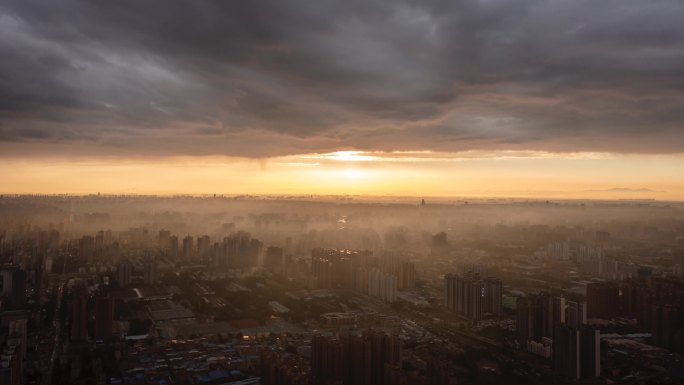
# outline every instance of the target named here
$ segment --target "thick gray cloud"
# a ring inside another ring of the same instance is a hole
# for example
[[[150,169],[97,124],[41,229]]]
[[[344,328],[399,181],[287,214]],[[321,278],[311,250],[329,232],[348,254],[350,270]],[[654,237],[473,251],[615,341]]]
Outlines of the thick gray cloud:
[[[684,151],[684,3],[680,0],[662,1],[623,0],[595,1],[534,0],[320,1],[72,0],[5,0],[0,6],[0,150],[6,154],[61,154],[184,155],[221,154],[256,157],[347,149],[457,151],[475,149],[514,149],[560,151],[605,151],[655,153]]]

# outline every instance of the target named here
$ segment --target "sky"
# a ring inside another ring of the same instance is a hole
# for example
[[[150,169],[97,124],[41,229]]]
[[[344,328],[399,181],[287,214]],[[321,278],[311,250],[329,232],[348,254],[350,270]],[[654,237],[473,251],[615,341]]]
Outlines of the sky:
[[[680,0],[420,0],[261,1],[133,0],[3,0],[0,7],[0,193],[261,194],[351,194],[441,196],[493,196],[684,200],[684,3]]]

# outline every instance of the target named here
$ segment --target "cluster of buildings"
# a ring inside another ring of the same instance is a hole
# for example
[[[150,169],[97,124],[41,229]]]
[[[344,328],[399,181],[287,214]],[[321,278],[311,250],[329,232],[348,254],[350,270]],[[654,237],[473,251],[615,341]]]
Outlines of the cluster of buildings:
[[[636,277],[639,273],[640,268],[637,264],[623,262],[611,257],[608,257],[602,247],[583,244],[578,247],[575,257],[578,269],[581,273],[606,279],[618,280]]]
[[[642,331],[651,333],[653,344],[678,352],[684,352],[684,277],[649,277],[644,279],[631,279],[619,281],[592,283],[587,286],[588,316],[595,318],[610,319],[620,317],[636,319],[638,328]]]
[[[405,384],[426,385],[449,385],[456,384],[456,377],[446,363],[439,361],[432,361],[428,363],[425,373],[414,370],[405,370],[403,366],[402,343],[401,339],[395,335],[389,335],[381,331],[367,330],[359,335],[345,333],[330,337],[318,336],[313,338],[311,345],[311,385],[327,385],[331,384],[346,385],[401,385]]]
[[[385,379],[393,374],[392,372],[401,371],[401,364],[402,344],[397,336],[389,336],[382,332],[372,331],[366,331],[362,336],[342,335],[336,338],[316,336],[311,343],[311,364],[313,385],[325,385],[336,382],[343,384],[386,384]]]
[[[160,230],[157,240],[159,249],[174,259],[181,259],[187,261],[201,261],[206,260],[211,261],[214,265],[231,269],[242,269],[257,266],[259,262],[259,257],[264,243],[251,237],[249,233],[242,231],[237,232],[223,238],[222,242],[212,242],[211,237],[207,235],[195,237],[188,235],[179,242],[179,237],[166,230]]]
[[[24,377],[24,368],[27,355],[28,333],[26,315],[22,312],[14,312],[11,315],[6,313],[2,315],[2,334],[0,334],[0,339],[2,346],[0,349],[0,384],[17,385],[23,383]]]
[[[522,349],[546,358],[552,358],[553,367],[555,372],[571,379],[590,378],[600,375],[600,333],[597,329],[586,326],[587,320],[587,308],[586,303],[568,300],[561,295],[556,295],[546,292],[542,292],[518,298],[516,304],[516,324],[517,342]]]
[[[198,384],[203,383],[285,385],[456,385],[456,373],[446,361],[432,359],[423,370],[404,368],[403,344],[398,336],[375,330],[367,330],[359,334],[344,333],[330,336],[286,336],[256,339],[250,338],[220,337],[170,340],[151,343],[147,341],[128,341],[120,352],[120,376],[109,379],[110,383],[117,383],[141,385],[164,383]]]
[[[0,266],[0,384],[43,383],[32,367],[54,368],[57,374],[75,373],[65,381],[86,383],[82,375],[93,371],[84,358],[92,355],[111,365],[103,370],[110,385],[163,383],[265,385],[410,385],[455,385],[457,376],[463,382],[517,383],[529,379],[601,383],[597,376],[618,380],[632,376],[671,376],[669,368],[682,366],[676,352],[684,352],[684,279],[678,277],[684,270],[684,253],[673,253],[672,265],[663,253],[648,257],[613,247],[633,233],[632,225],[595,232],[578,227],[535,225],[477,225],[456,219],[394,230],[381,244],[381,231],[353,228],[336,213],[298,219],[316,225],[306,232],[289,231],[299,220],[277,214],[250,216],[251,226],[222,226],[197,214],[189,226],[153,217],[150,228],[92,232],[94,226],[113,220],[108,216],[86,214],[66,228],[42,230],[12,223],[12,235],[0,234],[0,254],[6,265]],[[66,287],[62,310],[41,325],[41,312],[49,313],[47,304],[60,303],[62,286]],[[458,250],[446,240],[453,236],[478,244]],[[240,230],[261,231],[263,242]],[[563,294],[536,291],[563,286]],[[348,223],[366,217],[365,207]],[[419,264],[421,279],[417,286],[415,262]],[[427,232],[449,228],[430,237]],[[420,218],[430,208],[421,205]],[[339,222],[338,230],[324,230]],[[615,280],[595,284],[598,278]],[[320,245],[350,248],[331,249]]]
[[[44,284],[46,268],[51,269],[52,260],[60,238],[60,233],[56,230],[43,230],[28,227],[17,233],[12,241],[4,233],[0,234],[0,255],[5,262],[0,268],[0,384],[16,385],[25,383],[29,371],[33,372],[49,352],[42,355],[29,345],[31,342],[28,327],[29,323],[39,324],[43,316],[40,305],[46,301]]]
[[[521,347],[526,347],[529,341],[539,342],[544,338],[552,338],[555,327],[559,325],[567,325],[571,327],[578,327],[587,323],[587,304],[582,302],[571,301],[560,295],[556,295],[546,292],[541,292],[537,294],[529,294],[524,297],[518,297],[516,303],[516,322],[517,338]]]
[[[148,256],[143,259],[142,264],[136,267],[129,259],[122,259],[117,266],[117,273],[118,283],[120,287],[127,287],[134,283],[134,278],[136,275],[142,278],[142,282],[146,285],[153,285],[157,283],[159,279],[159,267],[156,258],[152,256]]]
[[[415,267],[413,263],[407,260],[395,260],[388,258],[382,258],[374,257],[370,251],[359,251],[316,248],[312,250],[311,265],[312,274],[315,280],[315,286],[319,289],[345,289],[358,291],[381,299],[388,302],[395,302],[398,290],[411,290],[415,285]]]
[[[77,343],[84,343],[92,340],[101,342],[109,340],[116,336],[116,331],[114,319],[115,315],[115,299],[102,292],[89,293],[88,287],[83,280],[76,280],[71,289],[69,328],[70,332],[69,337],[72,342]]]
[[[487,314],[497,317],[503,314],[502,299],[503,288],[501,280],[490,277],[482,279],[479,274],[469,271],[463,275],[453,274],[447,274],[444,278],[444,290],[445,304],[448,309],[460,315],[475,321],[481,320]]]
[[[566,260],[570,259],[571,251],[570,243],[567,239],[566,241],[554,242],[547,245],[546,250],[546,257],[551,259],[560,260]]]
[[[119,361],[120,377],[110,379],[110,383],[141,385],[167,383],[192,384],[213,383],[238,384],[241,380],[245,383],[259,384],[258,371],[262,351],[274,349],[275,345],[267,341],[243,340],[220,341],[215,339],[199,338],[198,339],[160,340],[151,344],[146,341],[129,341],[120,353],[121,357]]]

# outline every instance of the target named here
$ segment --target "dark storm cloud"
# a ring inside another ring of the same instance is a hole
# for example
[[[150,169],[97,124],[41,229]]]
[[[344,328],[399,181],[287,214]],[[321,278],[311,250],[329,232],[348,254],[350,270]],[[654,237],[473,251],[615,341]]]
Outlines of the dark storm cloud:
[[[521,149],[559,151],[675,152],[684,151],[684,3],[678,0],[546,1],[537,0],[427,1],[182,1],[8,0],[0,4],[0,146],[7,153],[19,144],[32,144],[25,150],[58,153],[71,147],[95,154],[221,154],[257,157],[344,149],[456,151],[474,149]]]

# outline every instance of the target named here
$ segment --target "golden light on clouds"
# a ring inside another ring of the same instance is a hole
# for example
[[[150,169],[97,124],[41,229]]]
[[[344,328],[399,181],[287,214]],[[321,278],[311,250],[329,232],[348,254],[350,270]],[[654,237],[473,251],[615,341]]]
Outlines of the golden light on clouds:
[[[490,151],[474,151],[450,152],[420,151],[393,151],[389,152],[373,151],[337,151],[328,153],[308,154],[299,156],[299,158],[306,160],[323,160],[353,162],[432,162],[459,161],[477,159],[495,159],[500,160],[511,159],[608,159],[612,157],[611,153],[593,152],[556,153],[543,151],[524,151],[512,150]]]
[[[338,151],[330,153],[302,155],[301,158],[306,159],[321,159],[337,161],[351,161],[355,162],[364,161],[370,161],[379,160],[380,158],[371,154],[371,153],[359,151]]]
[[[211,194],[365,194],[587,197],[684,199],[684,149],[682,71],[684,2],[629,0],[610,2],[545,1],[533,4],[522,0],[475,2],[380,2],[377,7],[349,1],[276,3],[252,1],[184,2],[183,6],[153,7],[145,2],[69,2],[5,0],[0,13],[0,170],[1,192]],[[179,24],[193,33],[178,33]],[[509,22],[512,8],[517,22]]]

